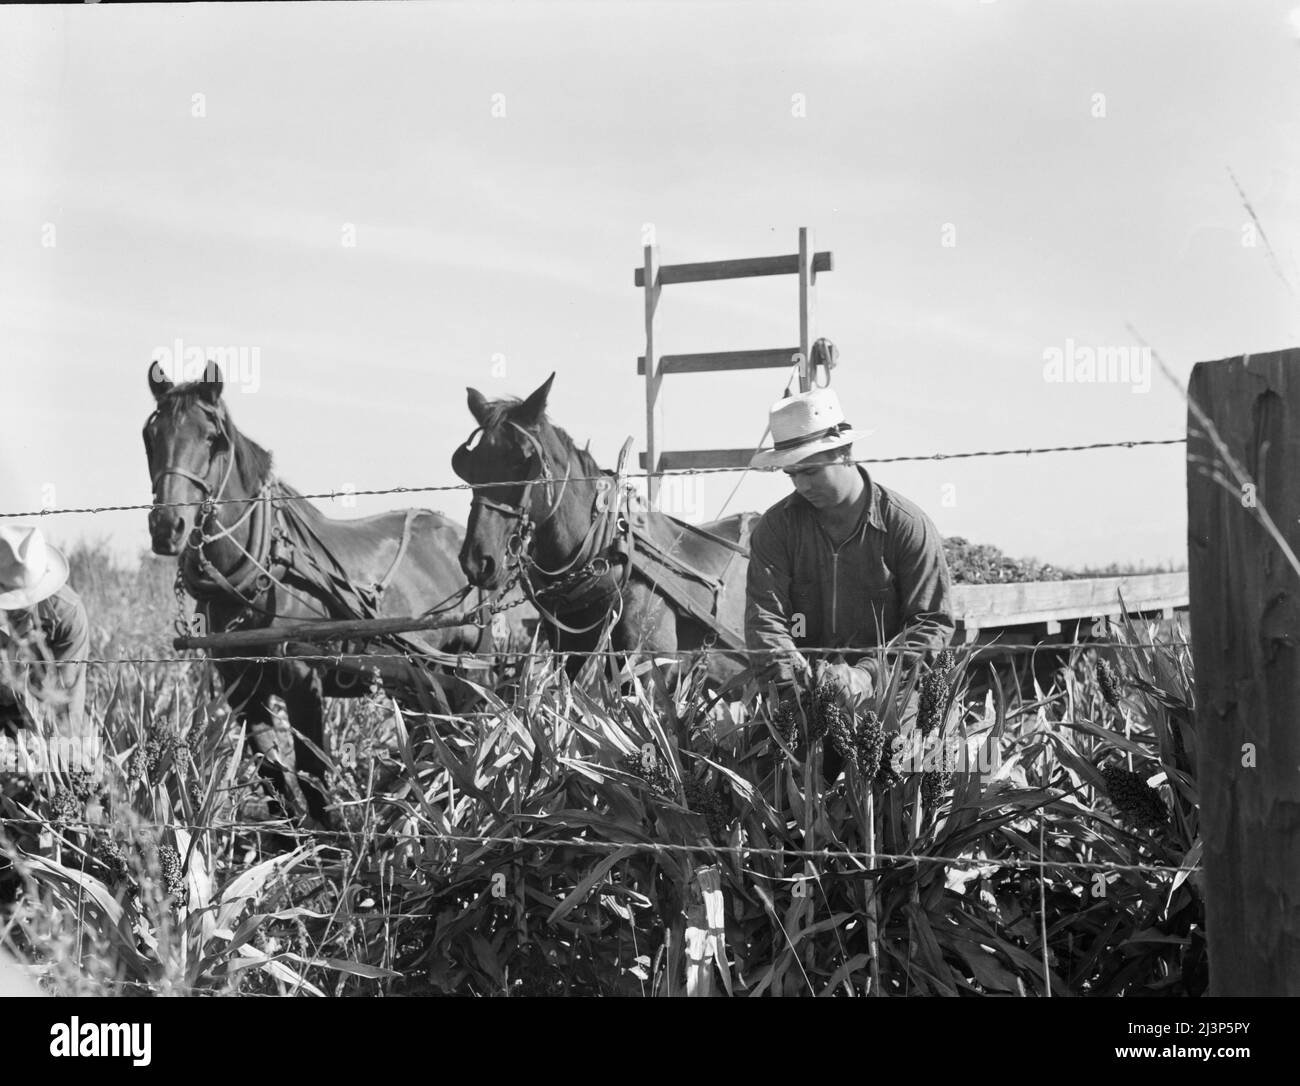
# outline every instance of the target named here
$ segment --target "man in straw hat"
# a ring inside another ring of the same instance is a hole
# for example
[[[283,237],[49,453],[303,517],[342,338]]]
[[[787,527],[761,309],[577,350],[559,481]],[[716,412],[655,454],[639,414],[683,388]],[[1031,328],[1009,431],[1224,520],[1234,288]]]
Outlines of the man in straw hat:
[[[88,752],[70,749],[84,738],[85,666],[89,644],[89,628],[85,609],[79,596],[67,585],[68,562],[60,551],[46,542],[39,528],[0,524],[0,740],[14,739],[19,731],[34,732],[46,741],[56,737],[66,742],[43,752],[46,758],[63,764],[58,768],[87,768]],[[0,772],[24,769],[0,762]],[[53,767],[48,764],[28,767],[35,772]]]
[[[792,691],[796,680],[832,683],[845,706],[856,707],[872,696],[880,680],[875,656],[861,651],[896,639],[921,654],[941,652],[953,635],[950,576],[939,531],[918,506],[878,483],[851,459],[853,443],[873,432],[854,429],[848,425],[834,390],[817,388],[776,402],[770,412],[773,447],[756,453],[751,466],[781,468],[790,478],[796,491],[767,510],[752,532],[745,621],[748,648],[766,653],[755,658],[756,671],[783,696]],[[845,649],[809,663],[800,647]]]

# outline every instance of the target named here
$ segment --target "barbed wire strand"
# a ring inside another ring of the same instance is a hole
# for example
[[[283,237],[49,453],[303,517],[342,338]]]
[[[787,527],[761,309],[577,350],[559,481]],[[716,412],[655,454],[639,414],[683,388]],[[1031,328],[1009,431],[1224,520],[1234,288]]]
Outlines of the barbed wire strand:
[[[713,645],[693,649],[661,650],[560,650],[473,652],[450,653],[446,650],[428,652],[351,653],[347,652],[309,654],[94,658],[71,662],[89,666],[168,665],[192,666],[213,663],[352,663],[366,660],[389,661],[445,660],[450,654],[468,661],[503,659],[507,662],[534,659],[644,656],[652,660],[660,658],[685,659],[713,654],[755,656],[787,655],[791,650],[775,648],[759,649],[735,648]],[[1188,642],[1176,639],[1169,641],[1079,641],[1045,642],[1033,645],[995,644],[947,647],[955,653],[968,648],[966,655],[1045,652],[1066,649],[1191,647]],[[796,651],[803,653],[857,655],[861,656],[915,654],[933,650],[912,648],[824,646],[799,646]],[[48,662],[39,660],[9,660],[10,667],[48,667]],[[345,639],[351,641],[366,640],[358,636]]]
[[[448,492],[524,485],[538,480],[527,479],[478,483],[408,486],[372,489],[350,489],[290,495],[257,495],[234,498],[208,498],[209,505],[315,500],[422,493]],[[939,461],[973,458],[1083,451],[1108,448],[1126,448],[1186,444],[1186,438],[1168,438],[1045,447],[928,454],[853,460],[854,464],[873,465],[925,461]],[[97,514],[110,512],[147,511],[156,508],[187,508],[200,502],[143,503],[45,509],[16,512],[0,512],[0,519],[23,519],[72,514]],[[631,480],[754,471],[775,472],[782,468],[724,467],[674,469],[656,472],[629,473],[625,478]],[[609,473],[596,476],[570,476],[570,482],[599,482],[610,478]]]
[[[440,843],[509,845],[517,849],[569,847],[611,852],[629,848],[641,852],[678,855],[703,852],[740,858],[758,856],[781,859],[887,861],[903,864],[924,863],[971,867],[1008,867],[1027,870],[1084,870],[1105,873],[1159,873],[1174,874],[1201,871],[1200,865],[1178,866],[1163,864],[1123,864],[1112,861],[1076,861],[986,857],[936,856],[902,853],[820,849],[810,850],[741,845],[695,844],[691,845],[646,841],[599,841],[580,837],[554,838],[466,834],[406,833],[391,829],[386,831],[371,831],[371,836],[421,843],[423,849]],[[134,824],[141,829],[183,829],[189,832],[284,834],[284,830],[268,823],[166,823],[141,821]],[[315,829],[301,836],[355,839],[360,835],[353,831]],[[792,882],[814,877],[814,873],[777,877],[755,872],[763,877]],[[96,824],[67,820],[63,825],[93,828]],[[823,870],[818,874],[834,874]]]

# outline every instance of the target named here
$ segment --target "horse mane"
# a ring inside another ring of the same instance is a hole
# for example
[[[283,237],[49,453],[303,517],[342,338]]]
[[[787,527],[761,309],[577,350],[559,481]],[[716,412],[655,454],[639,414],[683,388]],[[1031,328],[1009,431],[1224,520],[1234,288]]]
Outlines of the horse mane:
[[[255,494],[270,475],[273,464],[272,454],[242,433],[236,426],[223,399],[214,407],[202,396],[205,386],[203,381],[191,381],[176,386],[163,395],[156,406],[160,416],[165,415],[174,420],[195,408],[211,415],[221,422],[231,441],[240,482],[246,494]]]
[[[596,460],[586,448],[579,448],[570,435],[566,431],[543,416],[543,420],[549,425],[559,439],[562,445],[577,456],[582,475],[590,477],[597,477],[601,475],[611,473],[600,467]]]
[[[596,460],[586,448],[580,448],[566,430],[555,424],[544,411],[537,423],[538,428],[547,427],[552,431],[565,451],[576,455],[583,475],[593,477],[612,473],[600,467]],[[513,421],[512,415],[523,401],[517,398],[508,397],[488,402],[485,407],[481,425],[485,432],[491,430],[508,421]]]

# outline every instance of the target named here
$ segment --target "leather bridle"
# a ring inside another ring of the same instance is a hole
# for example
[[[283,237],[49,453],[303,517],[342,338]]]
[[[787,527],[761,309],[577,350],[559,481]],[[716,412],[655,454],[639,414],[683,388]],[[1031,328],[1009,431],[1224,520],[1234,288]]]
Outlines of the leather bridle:
[[[533,433],[511,420],[506,420],[532,447],[539,465],[537,476],[524,481],[519,504],[495,500],[487,496],[480,486],[475,489],[471,506],[489,509],[507,518],[518,521],[518,527],[507,537],[505,547],[512,575],[518,577],[530,600],[548,622],[570,633],[586,633],[605,622],[609,615],[602,615],[590,625],[576,628],[567,625],[544,606],[541,597],[559,596],[574,585],[595,578],[603,578],[610,573],[610,560],[601,554],[620,533],[626,534],[627,522],[618,509],[621,487],[610,508],[597,508],[582,541],[570,559],[557,569],[547,569],[538,563],[533,553],[536,530],[550,521],[559,509],[572,474],[572,464],[567,466],[557,495],[555,491],[556,476],[541,444]],[[453,455],[453,471],[469,482],[464,461],[483,428],[479,426]],[[543,517],[535,518],[531,511],[533,486],[545,482],[550,505]],[[622,597],[631,569],[630,557],[626,563],[619,591],[616,595],[618,615],[621,615]],[[538,588],[533,583],[533,574],[551,583]]]
[[[235,463],[234,449],[224,422],[219,415],[214,415],[219,427],[219,433],[226,446],[226,470],[215,492],[205,476],[200,476],[184,468],[168,465],[154,474],[151,482],[156,504],[158,500],[158,490],[160,482],[168,476],[173,475],[183,478],[198,486],[203,493],[206,505],[221,500],[233,472]],[[146,428],[159,416],[156,410],[147,423]],[[211,461],[208,470],[211,471]]]
[[[506,517],[520,520],[520,531],[515,534],[531,536],[532,531],[550,521],[558,510],[571,476],[571,468],[567,468],[558,494],[555,494],[555,476],[541,444],[530,431],[511,420],[510,425],[532,446],[539,465],[538,476],[523,482],[520,504],[504,502],[488,497],[482,488],[475,488],[472,505],[487,508]],[[550,507],[540,520],[533,517],[531,511],[532,486],[545,482]],[[453,455],[453,468],[461,478],[466,478],[463,469],[456,466],[459,461],[463,466],[462,457],[469,454],[476,439],[483,431],[479,426]]]
[[[292,590],[266,566],[268,554],[274,562],[274,514],[264,501],[276,488],[274,477],[267,475],[255,497],[247,500],[248,506],[233,523],[223,526],[216,520],[216,530],[209,534],[208,525],[216,518],[218,504],[222,503],[236,466],[237,454],[225,419],[219,411],[209,411],[225,444],[226,465],[215,489],[207,478],[182,467],[168,465],[154,474],[152,483],[157,504],[159,483],[168,476],[181,477],[197,486],[203,495],[198,514],[181,551],[178,579],[196,600],[205,598],[215,591],[237,600],[247,608],[268,614],[257,602],[273,587],[280,588],[297,598],[314,611],[321,611],[315,602]],[[245,568],[242,575],[224,575],[208,558],[205,547],[226,538],[239,554],[239,561]],[[252,528],[251,550],[233,536],[252,517],[258,517]],[[185,559],[192,551],[201,583],[187,575]],[[212,471],[213,456],[208,465]]]

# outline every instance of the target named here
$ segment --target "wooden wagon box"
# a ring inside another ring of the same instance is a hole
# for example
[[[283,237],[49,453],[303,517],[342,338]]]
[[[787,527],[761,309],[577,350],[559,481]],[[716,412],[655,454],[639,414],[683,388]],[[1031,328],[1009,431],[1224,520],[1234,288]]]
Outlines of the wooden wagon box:
[[[995,631],[1005,634],[1017,633],[1020,637],[1000,637],[1004,643],[1023,642],[1026,637],[1052,637],[1062,634],[1084,633],[1096,618],[1126,613],[1135,618],[1171,618],[1176,610],[1188,608],[1188,573],[1179,572],[1040,582],[954,585],[953,591],[958,643],[972,643]]]

